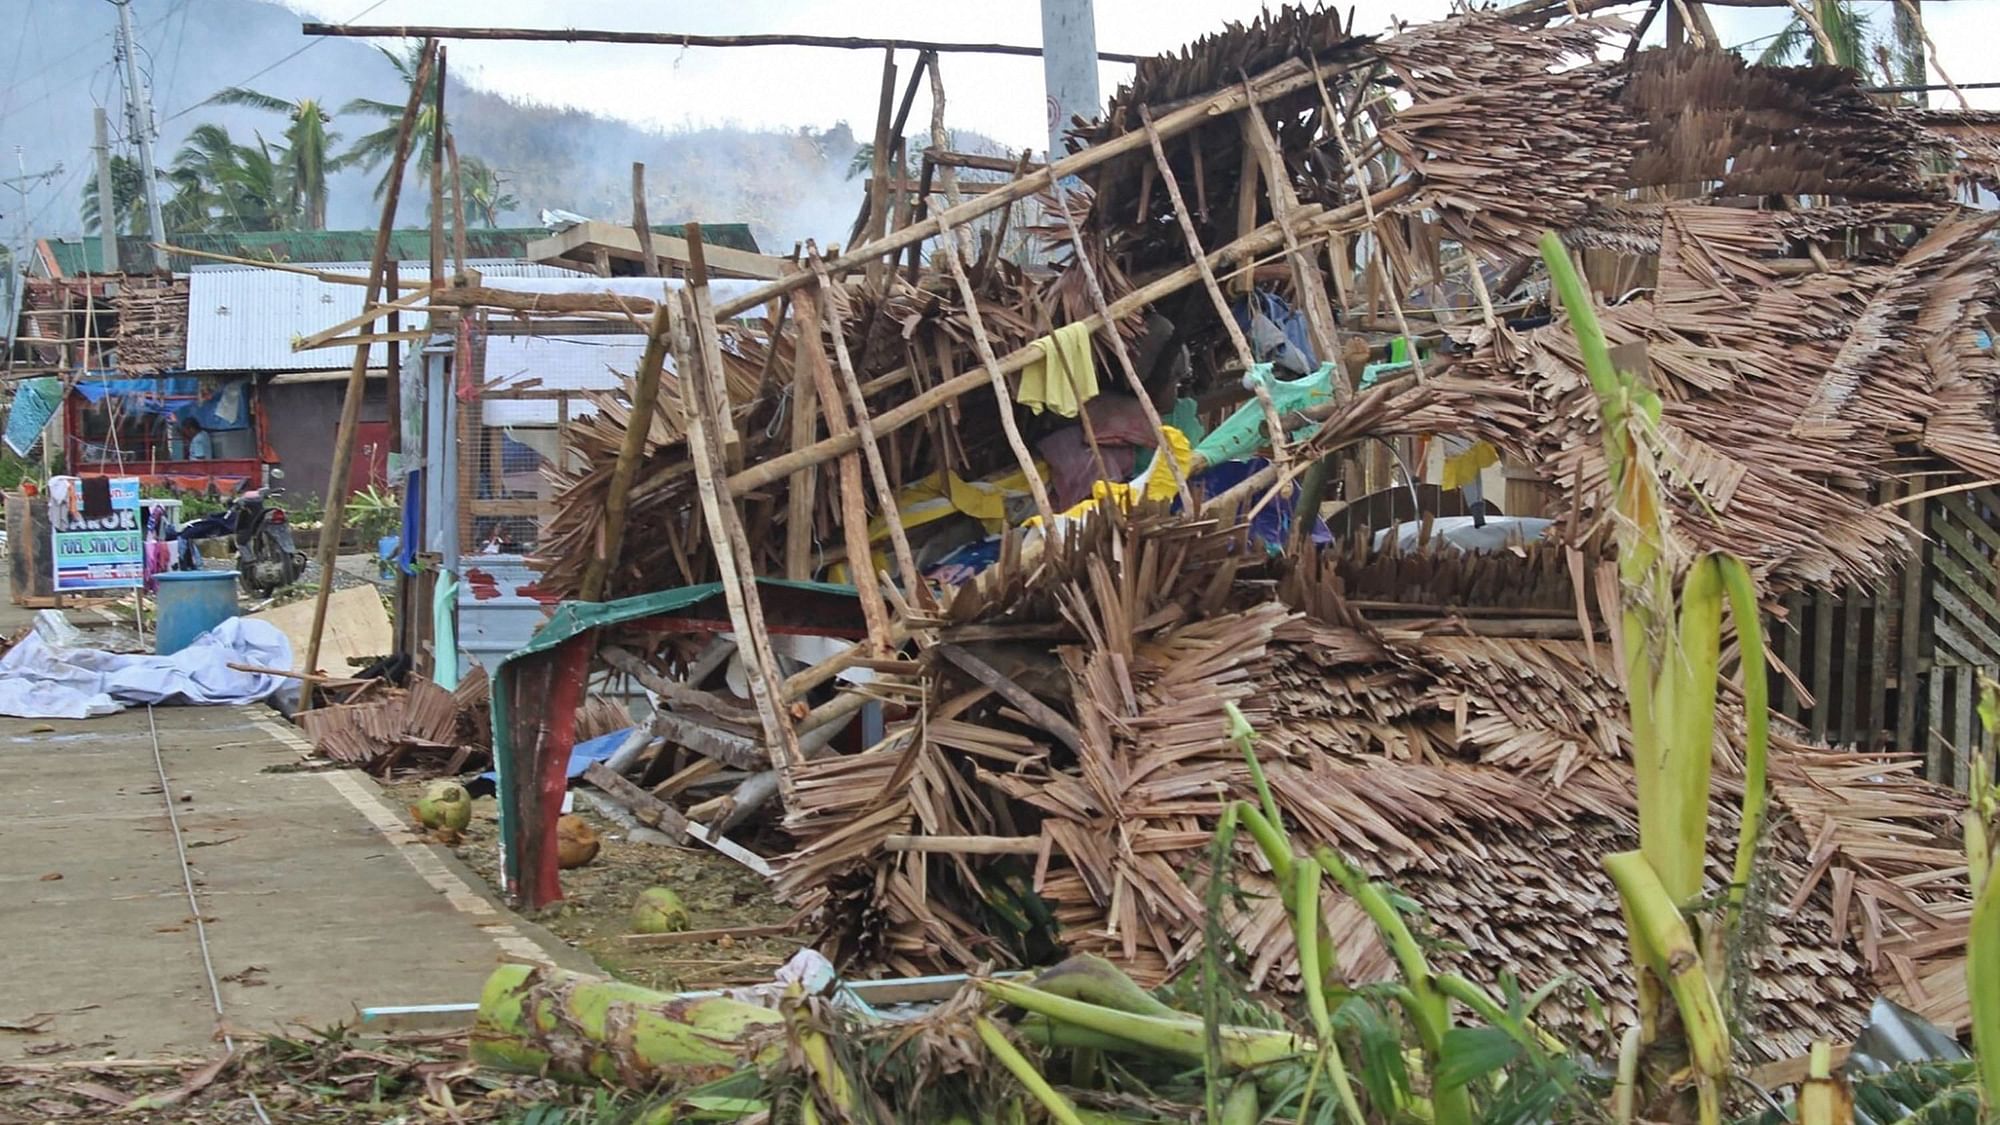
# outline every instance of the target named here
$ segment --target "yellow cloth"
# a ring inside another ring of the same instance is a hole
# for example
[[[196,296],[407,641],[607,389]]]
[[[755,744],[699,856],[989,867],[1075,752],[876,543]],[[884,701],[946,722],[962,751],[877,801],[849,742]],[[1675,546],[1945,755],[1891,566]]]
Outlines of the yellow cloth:
[[[1442,464],[1440,486],[1444,490],[1460,488],[1479,479],[1480,473],[1486,468],[1498,463],[1500,459],[1496,450],[1486,441],[1475,441],[1462,450],[1453,451],[1452,447],[1457,442],[1447,438],[1447,453]]]
[[[1175,496],[1192,460],[1192,443],[1179,429],[1163,425],[1162,431],[1167,443],[1166,449],[1157,451],[1151,464],[1130,482],[1099,481],[1094,484],[1091,496],[1059,514],[1058,519],[1076,520],[1106,502],[1114,504],[1121,510],[1127,510],[1140,500],[1163,501]],[[1025,520],[1023,526],[1035,526],[1041,522],[1039,515]]]
[[[1018,400],[1038,414],[1047,410],[1063,417],[1075,417],[1082,403],[1096,397],[1099,392],[1089,327],[1081,322],[1057,328],[1051,335],[1034,340],[1033,344],[1043,355],[1022,371]]]

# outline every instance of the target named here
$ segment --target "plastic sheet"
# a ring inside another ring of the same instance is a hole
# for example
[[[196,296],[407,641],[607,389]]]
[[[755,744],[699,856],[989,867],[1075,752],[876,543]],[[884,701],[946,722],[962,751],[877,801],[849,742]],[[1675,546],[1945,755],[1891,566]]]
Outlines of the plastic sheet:
[[[24,718],[81,719],[113,713],[136,704],[233,705],[259,702],[292,685],[286,677],[239,671],[228,666],[232,663],[279,669],[291,668],[292,648],[283,633],[268,623],[245,618],[231,618],[198,638],[189,646],[168,656],[130,655],[52,644],[40,629],[31,632],[0,658],[0,714]]]

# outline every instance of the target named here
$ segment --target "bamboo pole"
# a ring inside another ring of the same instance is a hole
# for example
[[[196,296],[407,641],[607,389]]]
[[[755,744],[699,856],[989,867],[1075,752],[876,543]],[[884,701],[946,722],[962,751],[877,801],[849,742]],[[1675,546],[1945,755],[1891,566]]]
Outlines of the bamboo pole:
[[[914,561],[914,555],[895,500],[895,490],[889,479],[858,378],[842,332],[837,324],[831,336],[838,370],[847,393],[848,405],[854,412],[855,424],[882,515],[908,596],[922,603],[928,602],[928,592]],[[823,260],[808,242],[809,261],[818,278],[820,292],[828,291],[831,283],[824,270]],[[874,562],[870,553],[865,558],[871,569]],[[850,570],[856,564],[850,559]]]
[[[845,542],[850,583],[854,586],[875,652],[888,652],[893,646],[891,621],[873,563],[859,460],[851,449],[840,456],[837,472],[841,529]],[[794,341],[830,435],[857,438],[835,385],[822,336],[821,290],[802,290],[794,294],[799,328]],[[836,317],[826,316],[834,335],[841,331]]]
[[[1055,510],[1023,438],[1014,414],[1014,405],[1006,380],[1006,373],[993,351],[976,295],[953,243],[940,248],[952,275],[964,305],[978,355],[993,391],[1003,432],[1021,470],[1045,527],[1053,528]],[[1037,347],[1031,345],[1023,351],[1040,352]],[[948,235],[952,227],[943,228]]]
[[[764,486],[804,468],[814,466],[858,448],[858,438],[852,435],[828,438],[750,467],[730,478],[731,489],[744,492]],[[876,433],[886,434],[918,420],[932,410],[958,398],[991,380],[984,370],[974,370],[953,376],[873,417]],[[1191,264],[1163,275],[1111,302],[1107,309],[1115,319],[1127,316],[1198,281],[1198,266]],[[1247,259],[1278,246],[1282,240],[1275,222],[1210,252],[1205,259],[1211,267],[1238,259]],[[1353,226],[1363,208],[1359,201],[1328,212],[1316,205],[1303,205],[1294,219],[1302,221],[1306,237],[1315,237]],[[1033,345],[1016,350],[997,362],[1001,373],[1018,372],[1043,353]],[[1404,181],[1381,190],[1368,202],[1385,207],[1404,200],[1416,190],[1414,181]],[[1080,320],[1094,329],[1105,324],[1103,314],[1095,313]],[[1142,133],[1128,134],[1144,141]]]
[[[828,272],[835,275],[927,240],[945,230],[1048,189],[1055,180],[1076,175],[1146,145],[1144,134],[1134,131],[1049,164],[999,190],[973,198],[880,239],[850,249],[827,261]],[[1158,119],[1156,126],[1164,137],[1175,136],[1247,105],[1243,88],[1234,87],[1197,100]],[[1293,58],[1250,80],[1264,98],[1273,98],[1305,87],[1315,80],[1305,63]],[[717,306],[718,316],[731,318],[806,284],[808,275],[796,275],[768,283]]]
[[[1041,57],[1042,49],[1037,46],[984,43],[789,34],[710,35],[582,29],[492,28],[403,25],[354,25],[307,22],[301,26],[303,35],[378,38],[421,38],[499,41],[582,42],[712,48],[761,47],[808,47],[852,50],[911,49],[922,51]],[[1096,57],[1107,62],[1137,63],[1149,56],[1100,50]]]
[[[726,387],[721,370],[709,370],[708,359],[695,344],[690,321],[699,315],[693,290],[706,287],[705,269],[696,271],[683,295],[683,317],[673,325],[678,374],[687,409],[687,439],[701,493],[698,504],[708,531],[733,628],[766,741],[765,748],[778,778],[780,792],[788,807],[793,801],[792,764],[803,760],[796,731],[786,713],[783,691],[757,591],[748,543],[728,485],[723,455],[710,431],[718,418],[727,419]],[[690,244],[699,241],[698,229],[690,225]]]
[[[320,572],[304,668],[308,673],[316,671],[338,555],[341,528],[365,382],[370,343],[357,346],[343,398],[342,411],[336,434],[318,558]],[[378,303],[383,284],[390,237],[418,109],[428,80],[437,46],[435,40],[427,40],[400,120],[385,193],[381,223],[376,232],[368,284],[363,302],[364,309]]]
[[[581,602],[601,601],[609,582],[610,571],[619,558],[628,515],[631,486],[654,418],[663,371],[670,320],[667,302],[662,301],[656,310],[635,379],[631,410],[613,469],[606,500],[606,515],[599,551],[588,563],[578,592]]]

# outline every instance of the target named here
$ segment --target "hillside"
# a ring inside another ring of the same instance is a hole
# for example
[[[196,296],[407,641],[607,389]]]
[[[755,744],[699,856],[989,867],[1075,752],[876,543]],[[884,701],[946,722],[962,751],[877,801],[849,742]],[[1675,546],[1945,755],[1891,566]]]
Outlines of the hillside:
[[[787,132],[703,126],[669,134],[564,107],[522,103],[452,80],[446,110],[462,154],[479,157],[499,171],[505,191],[519,202],[500,222],[530,225],[543,207],[612,219],[629,215],[631,161],[648,163],[649,214],[655,222],[748,221],[766,247],[788,249],[794,240],[843,241],[859,203],[860,185],[845,176],[857,144],[849,126]],[[354,97],[401,101],[398,75],[374,48],[358,40],[304,40],[297,12],[263,0],[135,0],[141,63],[150,75],[162,124],[158,160],[165,168],[199,124],[220,123],[240,143],[277,139],[287,123],[279,114],[199,103],[224,87],[242,84],[287,100],[311,97],[336,110]],[[99,0],[26,0],[8,14],[19,39],[0,56],[0,152],[21,146],[21,163],[31,174],[61,163],[63,173],[28,187],[25,212],[13,190],[0,195],[0,229],[11,243],[24,223],[38,236],[80,231],[79,204],[91,171],[92,105],[112,106],[114,135],[124,133],[112,52],[115,9]],[[378,174],[349,169],[331,177],[327,219],[329,227],[372,227],[380,216],[372,192]],[[346,141],[380,126],[376,119],[336,114],[330,127]],[[399,221],[422,222],[426,200],[407,192]]]

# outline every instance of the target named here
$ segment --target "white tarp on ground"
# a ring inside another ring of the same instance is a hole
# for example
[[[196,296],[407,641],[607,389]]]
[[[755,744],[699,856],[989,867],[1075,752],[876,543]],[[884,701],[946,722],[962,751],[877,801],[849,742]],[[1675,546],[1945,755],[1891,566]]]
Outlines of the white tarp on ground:
[[[233,705],[262,701],[290,684],[282,677],[244,672],[227,667],[231,663],[286,670],[292,667],[291,645],[282,632],[267,622],[233,617],[200,637],[187,648],[167,656],[127,655],[51,644],[38,628],[0,657],[0,715],[27,718],[80,719],[113,713],[135,704]]]

